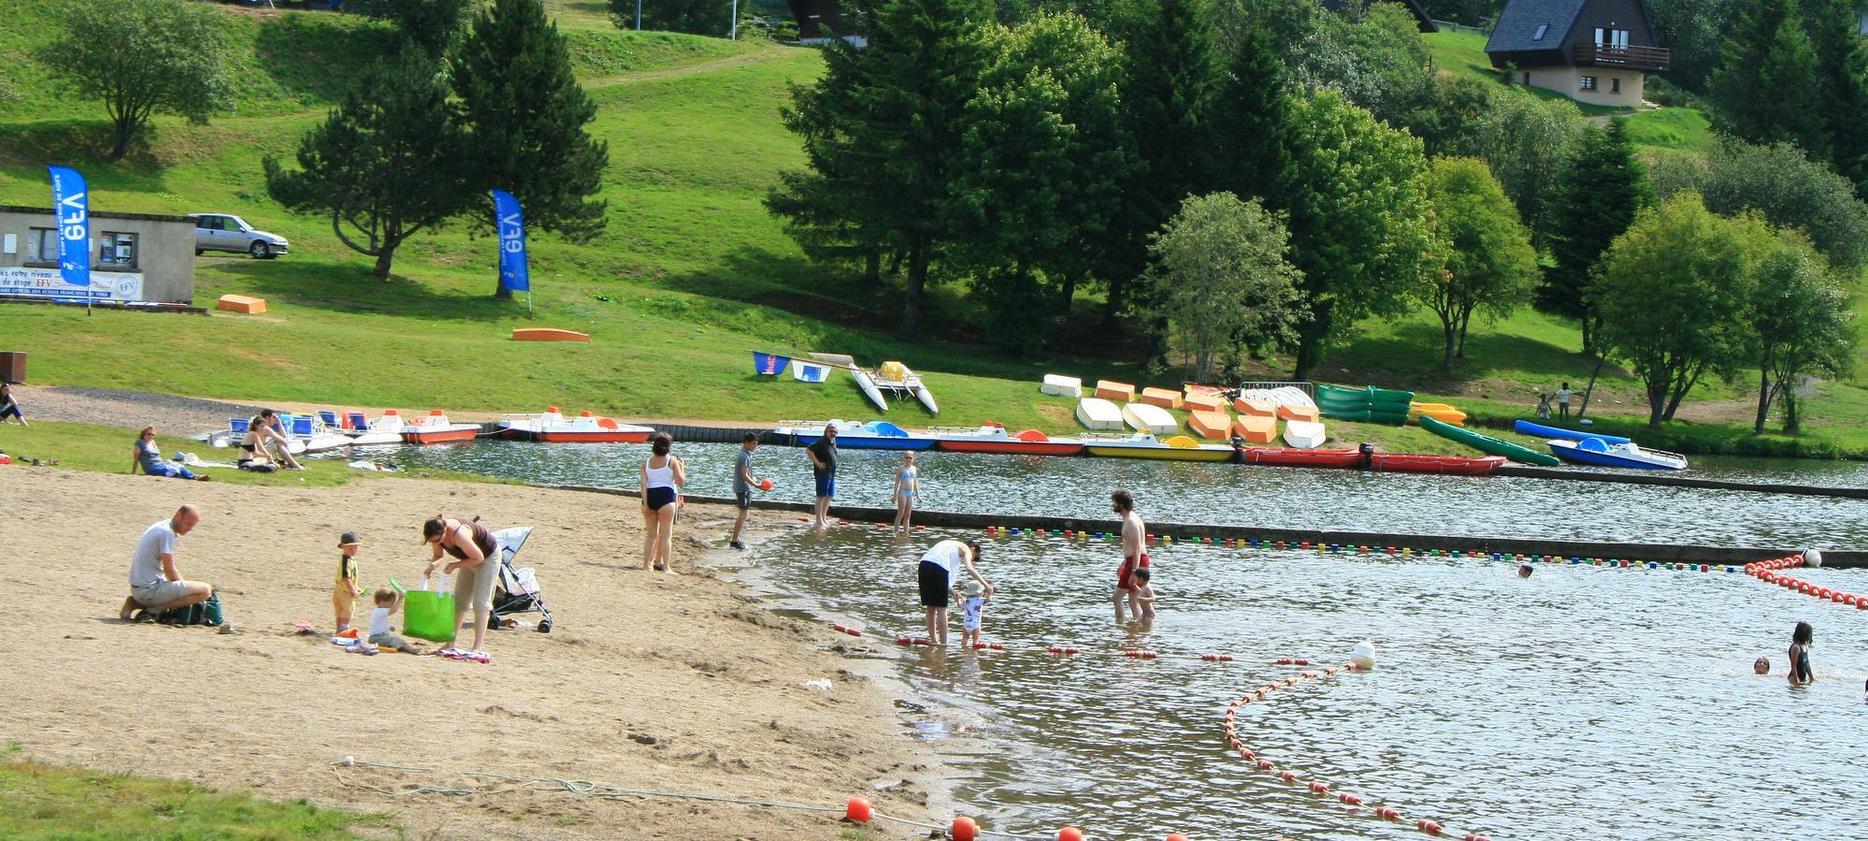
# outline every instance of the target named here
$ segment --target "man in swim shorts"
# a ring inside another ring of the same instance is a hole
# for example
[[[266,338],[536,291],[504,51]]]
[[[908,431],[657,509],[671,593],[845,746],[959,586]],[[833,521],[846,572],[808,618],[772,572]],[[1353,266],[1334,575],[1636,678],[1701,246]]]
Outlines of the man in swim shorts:
[[[1112,509],[1121,519],[1121,536],[1124,558],[1118,568],[1116,588],[1113,596],[1115,619],[1118,623],[1123,622],[1125,597],[1131,618],[1139,620],[1141,616],[1141,604],[1134,599],[1133,573],[1138,569],[1149,567],[1150,562],[1146,550],[1146,527],[1144,521],[1134,510],[1133,494],[1124,489],[1118,489],[1111,494]]]

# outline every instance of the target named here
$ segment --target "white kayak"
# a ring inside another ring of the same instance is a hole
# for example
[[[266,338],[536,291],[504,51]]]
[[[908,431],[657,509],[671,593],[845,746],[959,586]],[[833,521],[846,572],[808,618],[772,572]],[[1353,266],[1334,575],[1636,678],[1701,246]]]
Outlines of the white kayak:
[[[1301,449],[1313,449],[1322,445],[1327,439],[1324,423],[1290,420],[1285,423],[1283,438],[1289,446]]]

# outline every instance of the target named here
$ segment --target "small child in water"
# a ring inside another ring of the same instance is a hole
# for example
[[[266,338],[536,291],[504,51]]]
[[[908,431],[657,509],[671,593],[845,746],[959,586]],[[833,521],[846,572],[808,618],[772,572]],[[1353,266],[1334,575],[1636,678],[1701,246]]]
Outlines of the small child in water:
[[[1142,619],[1152,619],[1157,615],[1155,607],[1156,595],[1151,586],[1152,569],[1144,567],[1136,570],[1133,574],[1134,585],[1132,592],[1133,601],[1140,607]]]
[[[1761,656],[1754,661],[1754,673],[1757,675],[1768,675],[1770,667],[1769,661],[1767,657]]]
[[[402,594],[389,588],[377,588],[373,594],[374,608],[371,615],[368,642],[373,645],[411,654],[424,654],[424,650],[410,643],[403,637],[394,633],[390,625],[390,616],[399,609],[403,601]]]
[[[340,556],[337,567],[332,599],[336,631],[340,634],[350,628],[356,600],[360,594],[356,556],[360,543],[358,536],[355,532],[344,532],[339,539]]]
[[[1813,683],[1813,671],[1810,665],[1808,653],[1813,641],[1813,628],[1808,622],[1798,622],[1793,631],[1793,639],[1788,651],[1789,668],[1788,679],[1791,685],[1805,685]]]
[[[971,576],[964,584],[964,595],[961,601],[963,609],[963,629],[962,644],[963,648],[972,648],[982,642],[983,609],[989,598],[985,593],[982,581]]]
[[[1519,578],[1529,578],[1533,573],[1533,566],[1527,563],[1521,563],[1518,567],[1517,573]]]

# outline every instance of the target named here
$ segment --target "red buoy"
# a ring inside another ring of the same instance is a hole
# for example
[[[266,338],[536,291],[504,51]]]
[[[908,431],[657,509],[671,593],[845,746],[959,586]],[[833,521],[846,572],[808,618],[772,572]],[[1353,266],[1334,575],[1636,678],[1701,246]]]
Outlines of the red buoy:
[[[1350,793],[1340,793],[1338,796],[1339,801],[1347,805],[1358,806],[1362,804],[1361,798],[1357,795]]]
[[[1430,819],[1422,819],[1417,822],[1417,828],[1424,833],[1433,836],[1439,836],[1442,832],[1442,828],[1440,824]]]
[[[978,827],[975,821],[969,817],[963,816],[957,816],[953,821],[949,832],[954,841],[975,841],[978,833]]]
[[[1376,815],[1381,819],[1391,821],[1398,821],[1400,816],[1397,810],[1391,807],[1385,806],[1376,808]]]
[[[1084,834],[1079,828],[1072,826],[1066,826],[1059,829],[1057,836],[1057,841],[1084,841]]]
[[[1257,767],[1261,770],[1269,771],[1275,769],[1275,764],[1268,760],[1260,759],[1256,763]]]
[[[1287,783],[1295,784],[1298,778],[1295,772],[1287,769],[1281,772],[1280,777]]]
[[[848,802],[846,809],[846,819],[859,824],[867,824],[872,818],[872,806],[866,799],[859,797],[852,797]]]
[[[1179,833],[1172,833],[1166,837],[1165,841],[1189,841],[1186,836]]]
[[[1320,796],[1328,793],[1328,784],[1321,781],[1310,781],[1309,788],[1312,793]]]
[[[896,639],[896,644],[903,646],[908,646],[912,644],[911,638],[907,636],[898,636]]]

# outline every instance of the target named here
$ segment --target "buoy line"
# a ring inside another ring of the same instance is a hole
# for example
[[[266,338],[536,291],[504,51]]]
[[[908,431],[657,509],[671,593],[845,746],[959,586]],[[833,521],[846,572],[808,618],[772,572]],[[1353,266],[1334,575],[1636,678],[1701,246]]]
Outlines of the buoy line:
[[[1779,573],[1778,570],[1821,565],[1821,553],[1815,550],[1809,550],[1802,554],[1751,563],[1745,566],[1745,572],[1765,583],[1773,584],[1823,600],[1854,607],[1860,610],[1868,610],[1868,596],[1854,594],[1815,585],[1806,580]]]
[[[1338,802],[1355,810],[1367,806],[1369,816],[1388,822],[1405,822],[1400,810],[1387,804],[1371,805],[1360,795],[1344,791],[1333,791],[1328,782],[1280,767],[1274,762],[1261,756],[1247,745],[1238,735],[1236,718],[1238,709],[1256,700],[1261,702],[1278,690],[1298,685],[1300,681],[1330,678],[1347,671],[1365,670],[1365,661],[1326,667],[1320,670],[1308,670],[1254,688],[1230,703],[1221,718],[1223,731],[1228,745],[1249,767],[1272,775],[1286,784],[1302,788],[1315,798],[1326,798],[1333,794]],[[1441,836],[1450,832],[1439,822],[1430,818],[1419,818],[1414,822],[1417,829],[1430,836]],[[1466,841],[1492,841],[1488,836],[1468,831],[1461,837]],[[1302,658],[1279,658],[1296,664]]]

